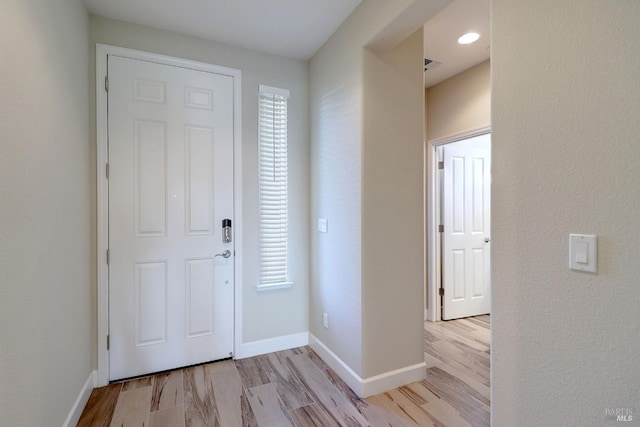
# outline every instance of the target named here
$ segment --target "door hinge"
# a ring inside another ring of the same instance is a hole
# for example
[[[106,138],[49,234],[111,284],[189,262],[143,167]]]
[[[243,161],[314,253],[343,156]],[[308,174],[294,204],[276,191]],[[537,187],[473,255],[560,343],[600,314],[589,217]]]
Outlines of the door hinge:
[[[439,296],[444,296],[444,288],[440,287],[442,288],[439,288]]]
[[[106,163],[106,169],[105,167],[106,173],[106,179],[109,179],[109,163]]]
[[[445,232],[444,231],[444,224],[443,226],[442,224],[438,226],[438,231],[441,233]]]
[[[110,348],[110,335],[107,335],[107,350],[111,349]]]
[[[106,262],[108,266],[110,263],[110,253],[109,249],[107,249],[106,254]]]
[[[444,169],[444,163],[445,162],[442,161],[438,162],[438,169]]]
[[[109,90],[109,81],[108,76],[105,76],[105,91],[108,92]]]

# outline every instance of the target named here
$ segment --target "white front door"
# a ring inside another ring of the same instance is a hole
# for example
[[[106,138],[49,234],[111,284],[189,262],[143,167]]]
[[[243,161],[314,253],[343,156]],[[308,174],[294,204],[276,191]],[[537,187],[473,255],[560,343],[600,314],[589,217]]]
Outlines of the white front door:
[[[222,243],[222,220],[233,220],[233,102],[233,77],[108,55],[109,215],[109,301],[110,381],[228,357],[233,350],[234,243]],[[229,257],[215,256],[229,250]]]
[[[443,319],[446,320],[490,313],[490,290],[491,286],[490,267],[490,180],[491,154],[490,133],[444,145],[443,202],[442,220],[444,225],[443,240]]]

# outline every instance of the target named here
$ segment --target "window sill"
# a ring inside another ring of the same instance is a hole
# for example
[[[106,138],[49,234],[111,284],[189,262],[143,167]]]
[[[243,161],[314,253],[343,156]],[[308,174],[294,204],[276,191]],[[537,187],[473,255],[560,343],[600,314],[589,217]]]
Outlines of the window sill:
[[[259,292],[265,292],[274,290],[287,289],[292,287],[292,282],[283,282],[279,283],[261,284],[260,284],[256,286],[256,291]]]

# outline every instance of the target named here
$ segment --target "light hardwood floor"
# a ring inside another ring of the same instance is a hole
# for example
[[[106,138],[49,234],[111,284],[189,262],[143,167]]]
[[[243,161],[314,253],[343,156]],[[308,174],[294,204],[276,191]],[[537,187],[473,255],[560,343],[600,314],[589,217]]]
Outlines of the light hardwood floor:
[[[264,426],[448,426],[489,426],[489,362],[490,358],[489,315],[459,320],[425,324],[425,360],[427,364],[427,379],[365,399],[358,398],[349,388],[308,346],[235,361],[228,360],[186,368],[94,389],[77,426],[146,427]]]

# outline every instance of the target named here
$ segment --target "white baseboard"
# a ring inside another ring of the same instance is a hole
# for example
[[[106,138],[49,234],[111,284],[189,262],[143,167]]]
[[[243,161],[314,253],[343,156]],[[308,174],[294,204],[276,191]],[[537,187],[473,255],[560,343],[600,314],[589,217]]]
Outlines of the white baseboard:
[[[308,345],[309,341],[309,336],[308,332],[302,332],[273,338],[243,343],[239,353],[235,355],[235,359],[241,359],[284,350]]]
[[[96,385],[97,379],[97,371],[95,370],[90,373],[75,402],[68,414],[67,418],[63,424],[63,427],[75,427],[77,424],[93,389]]]
[[[405,367],[367,378],[363,380],[363,397],[367,397],[384,392],[415,382],[423,381],[426,377],[426,369],[427,367],[425,361],[417,364]]]
[[[328,366],[360,397],[366,397],[361,395],[362,383],[363,381],[361,377],[357,374],[340,358],[334,353],[322,342],[316,337],[313,334],[309,333],[309,345]]]
[[[426,375],[426,363],[422,362],[418,364],[402,368],[364,379],[357,374],[342,360],[323,343],[312,334],[310,332],[309,337],[309,345],[332,370],[360,397],[364,398],[390,390],[407,384],[425,379]]]

